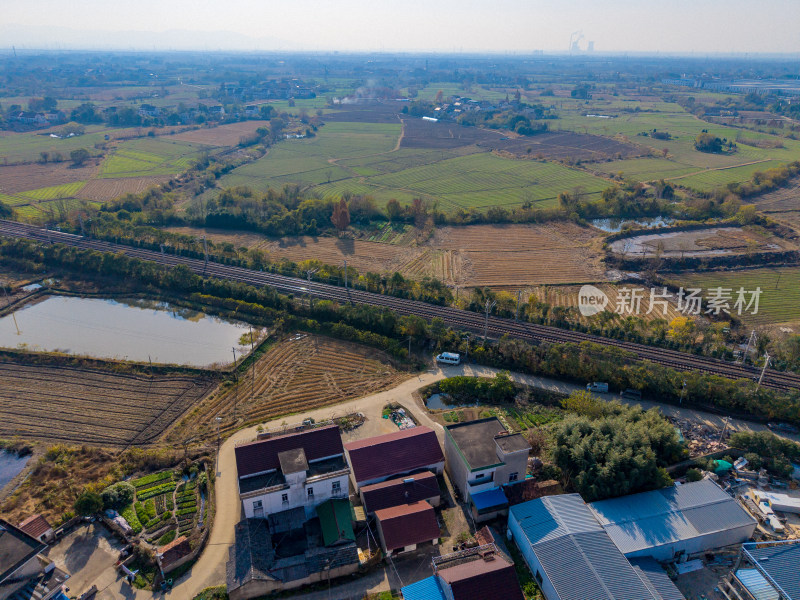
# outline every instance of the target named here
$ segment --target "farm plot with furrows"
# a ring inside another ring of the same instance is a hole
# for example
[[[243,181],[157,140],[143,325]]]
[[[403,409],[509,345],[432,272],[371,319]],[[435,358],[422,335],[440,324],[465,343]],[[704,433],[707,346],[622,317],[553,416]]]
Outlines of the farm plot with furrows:
[[[143,444],[153,442],[186,410],[206,395],[213,385],[209,380],[180,376],[175,377],[126,375],[78,368],[45,366],[29,366],[3,361],[0,365],[0,436],[29,438],[117,446],[129,444]]]
[[[521,136],[489,143],[481,142],[479,146],[508,152],[520,157],[534,157],[541,156],[548,159],[599,160],[636,156],[648,152],[630,143],[600,136],[567,132],[552,132],[530,137]]]
[[[214,229],[198,229],[186,227],[170,227],[168,231],[194,236],[203,235],[216,244],[227,242],[232,243],[237,247],[257,248],[269,252],[270,258],[274,261],[285,259],[295,262],[314,259],[333,265],[342,265],[346,259],[349,266],[356,268],[360,273],[373,272],[394,272],[423,251],[423,250],[363,240],[344,239],[329,237],[316,237],[306,236],[274,240],[261,235],[248,232],[233,232]]]
[[[0,193],[9,194],[14,194],[31,190],[63,185],[87,180],[94,176],[97,171],[97,165],[89,164],[79,168],[75,168],[70,161],[58,163],[34,164],[0,167]]]
[[[187,131],[170,136],[166,136],[161,139],[179,141],[202,145],[215,146],[236,146],[242,139],[254,134],[259,127],[269,127],[269,121],[245,121],[243,122],[227,124],[216,127],[199,129]]]
[[[256,364],[254,372],[249,369],[239,374],[238,384],[225,384],[186,417],[168,436],[169,440],[178,440],[195,433],[210,438],[216,436],[216,417],[221,417],[220,433],[233,431],[242,424],[264,421],[286,414],[300,412],[364,396],[395,385],[408,376],[393,369],[386,355],[373,349],[317,336],[305,336],[288,338],[269,350]]]
[[[112,179],[97,179],[89,181],[80,189],[76,195],[79,198],[102,202],[112,200],[127,194],[139,194],[153,187],[160,185],[169,181],[171,177],[167,175],[166,176],[148,177],[136,177]]]
[[[445,253],[431,258],[442,266],[432,272],[436,276],[465,287],[521,287],[527,285],[577,283],[606,280],[599,254],[594,248],[600,238],[590,230],[567,222],[545,225],[487,225],[464,227],[446,227],[438,229],[430,245]]]
[[[760,288],[758,312],[754,315],[752,310],[743,312],[740,318],[745,324],[763,326],[786,324],[792,326],[796,332],[800,331],[800,283],[800,267],[786,267],[782,268],[770,268],[748,269],[736,271],[714,271],[691,274],[675,275],[670,282],[677,286],[703,289],[703,295],[707,295],[709,289],[723,288],[733,298],[729,304],[732,308],[737,296],[737,291],[741,288],[748,292],[745,299],[750,300],[750,291]]]
[[[199,147],[185,142],[181,142],[147,138],[122,142],[102,164],[100,178],[139,177],[165,175],[174,175],[190,166],[200,155]]]
[[[70,198],[75,197],[85,184],[85,182],[79,181],[49,187],[34,189],[21,193],[20,195],[30,199],[39,201],[46,200],[52,200],[62,198]]]

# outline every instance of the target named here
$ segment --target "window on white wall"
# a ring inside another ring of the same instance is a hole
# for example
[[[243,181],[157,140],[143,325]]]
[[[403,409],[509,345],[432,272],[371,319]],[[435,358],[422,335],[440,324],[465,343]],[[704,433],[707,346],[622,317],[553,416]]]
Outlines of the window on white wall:
[[[288,503],[288,494],[284,493],[281,498],[282,499],[282,503]]]
[[[309,499],[312,499],[314,496],[314,492],[313,487],[309,487],[308,489],[307,487],[307,494]]]
[[[336,481],[332,482],[332,493],[336,494],[337,493],[341,492],[341,482],[339,481]]]
[[[253,502],[253,508],[256,509],[261,508],[263,507],[263,503],[262,500],[258,500]]]
[[[509,476],[509,482],[513,482],[518,480],[518,473],[516,472],[512,472]]]

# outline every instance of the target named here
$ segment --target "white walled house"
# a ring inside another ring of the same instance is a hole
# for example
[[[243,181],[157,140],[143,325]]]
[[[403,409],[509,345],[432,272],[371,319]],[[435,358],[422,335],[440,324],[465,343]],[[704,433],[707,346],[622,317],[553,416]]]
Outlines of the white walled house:
[[[235,447],[239,491],[245,518],[265,518],[271,514],[303,507],[307,518],[313,517],[316,506],[332,498],[349,498],[349,471],[337,425],[323,427],[269,437]]]

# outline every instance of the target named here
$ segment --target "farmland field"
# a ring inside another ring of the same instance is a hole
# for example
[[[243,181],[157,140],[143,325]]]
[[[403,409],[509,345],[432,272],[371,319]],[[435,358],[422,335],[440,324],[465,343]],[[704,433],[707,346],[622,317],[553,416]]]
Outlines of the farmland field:
[[[200,156],[200,149],[195,145],[185,142],[172,141],[167,138],[143,138],[120,143],[109,157],[104,160],[100,172],[100,178],[140,177],[145,176],[174,175],[190,167],[195,160]]]
[[[60,163],[34,164],[0,167],[0,193],[7,194],[14,194],[30,190],[84,181],[94,176],[98,168],[89,162],[80,168],[75,168],[69,161]]]
[[[407,378],[406,374],[396,371],[383,353],[374,349],[322,337],[299,334],[283,341],[269,350],[255,365],[255,384],[250,369],[239,375],[239,384],[224,385],[187,416],[168,436],[167,440],[179,440],[190,432],[209,437],[216,436],[216,417],[222,417],[220,431],[223,435],[243,424],[269,420],[280,415],[304,411],[367,395],[395,385]]]
[[[260,127],[268,126],[268,121],[246,121],[235,123],[227,124],[211,128],[204,128],[187,131],[177,134],[160,138],[162,140],[167,141],[171,140],[201,145],[216,146],[236,146],[242,138],[252,134]]]
[[[704,290],[717,287],[730,288],[735,292],[741,287],[749,291],[760,287],[762,291],[760,298],[759,311],[756,315],[743,314],[742,319],[747,325],[772,325],[781,324],[800,326],[800,267],[784,267],[782,268],[764,268],[735,271],[717,271],[675,276],[673,284],[687,287],[698,287]]]
[[[482,225],[439,228],[431,240],[420,243],[410,233],[393,231],[390,227],[374,236],[376,241],[303,236],[289,239],[272,240],[256,233],[174,227],[169,231],[194,236],[203,233],[216,243],[228,242],[237,247],[257,248],[268,251],[272,261],[287,259],[295,262],[316,259],[328,264],[341,265],[345,259],[363,275],[367,272],[390,273],[395,271],[412,278],[435,276],[450,285],[466,287],[518,288],[533,285],[577,283],[607,280],[600,259],[599,245],[602,236],[593,230],[565,222],[542,225]]]
[[[155,441],[171,423],[210,391],[212,384],[211,380],[181,376],[171,377],[126,375],[95,370],[64,367],[28,366],[10,362],[1,362],[0,369],[0,436],[29,438],[113,446],[150,443]]]
[[[326,198],[336,197],[346,192],[372,195],[382,205],[393,197],[406,205],[416,196],[438,201],[441,209],[448,211],[471,207],[516,206],[532,201],[543,207],[554,206],[559,193],[579,187],[587,194],[597,193],[609,185],[606,179],[558,164],[502,157],[490,151],[507,147],[508,154],[555,156],[565,153],[588,157],[604,149],[611,154],[639,154],[634,146],[595,136],[567,135],[561,134],[518,141],[501,132],[446,123],[433,123],[404,116],[402,127],[392,108],[382,105],[374,108],[352,107],[325,116],[326,123],[313,138],[280,142],[261,159],[234,170],[219,181],[219,187],[245,185],[255,189],[281,188],[288,183],[298,184]]]
[[[171,177],[167,175],[162,176],[113,178],[95,179],[87,182],[76,194],[78,198],[102,202],[103,201],[117,198],[126,194],[137,194],[145,191],[150,188],[167,182]]]
[[[482,287],[519,289],[528,285],[575,283],[602,281],[606,279],[605,271],[600,262],[600,254],[594,249],[599,237],[590,230],[570,223],[554,223],[546,225],[482,225],[466,227],[446,227],[438,229],[429,245],[436,251],[432,255],[430,274],[463,287]],[[410,275],[416,275],[408,266],[403,270]]]

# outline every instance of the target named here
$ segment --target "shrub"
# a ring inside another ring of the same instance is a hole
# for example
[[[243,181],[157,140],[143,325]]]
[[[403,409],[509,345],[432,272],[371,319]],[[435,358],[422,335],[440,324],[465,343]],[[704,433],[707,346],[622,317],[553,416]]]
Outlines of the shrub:
[[[85,489],[75,501],[74,506],[76,513],[82,516],[88,516],[97,513],[103,509],[103,500],[100,494],[91,490]]]
[[[695,468],[689,468],[686,473],[686,478],[688,482],[695,482],[700,481],[703,477],[702,473],[699,469]]]
[[[134,486],[127,482],[119,482],[106,488],[101,495],[104,507],[105,508],[118,509],[122,507],[127,506],[134,500],[135,494],[135,490]]]

